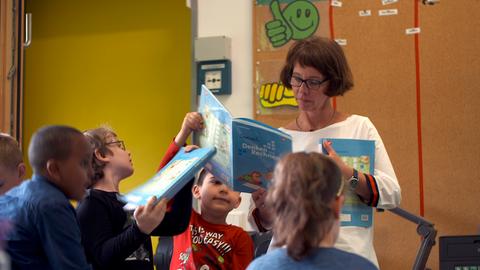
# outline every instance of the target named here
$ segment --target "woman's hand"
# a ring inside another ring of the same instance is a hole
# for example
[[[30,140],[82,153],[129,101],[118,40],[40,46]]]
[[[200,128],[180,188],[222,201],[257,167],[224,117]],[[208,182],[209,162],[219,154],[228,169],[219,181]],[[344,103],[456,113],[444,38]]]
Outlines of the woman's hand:
[[[258,212],[258,217],[261,223],[261,226],[265,228],[266,229],[270,229],[271,227],[271,215],[270,210],[265,203],[267,192],[264,188],[260,188],[259,189],[252,193],[252,198],[255,204],[256,208]]]
[[[261,188],[259,188],[259,189],[252,193],[252,198],[254,202],[256,207],[260,209],[261,208],[265,208],[265,202],[266,194],[267,194],[265,189]]]
[[[327,152],[329,157],[332,158],[337,165],[340,169],[344,178],[349,179],[353,174],[353,169],[343,162],[343,161],[340,157],[336,152],[332,146],[332,142],[327,140],[326,140],[324,141],[323,142],[323,146]]]
[[[343,162],[343,161],[340,157],[335,151],[332,146],[332,142],[327,140],[322,143],[327,152],[329,157],[332,158],[337,165],[340,169],[345,180],[346,179],[350,179],[353,175],[353,169]],[[367,200],[370,196],[370,189],[368,188],[367,181],[363,173],[358,173],[358,179],[359,181],[354,190],[357,194],[363,198],[363,200]]]

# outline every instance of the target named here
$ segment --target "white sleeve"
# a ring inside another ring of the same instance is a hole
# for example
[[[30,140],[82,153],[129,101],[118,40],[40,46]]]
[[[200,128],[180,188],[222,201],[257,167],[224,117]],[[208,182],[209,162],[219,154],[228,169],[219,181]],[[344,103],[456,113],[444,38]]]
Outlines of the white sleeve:
[[[376,129],[372,123],[368,120],[369,126],[368,135],[370,139],[375,140],[376,144],[375,149],[374,182],[376,183],[372,183],[372,189],[377,189],[373,191],[378,193],[378,203],[374,204],[377,208],[388,209],[394,208],[399,206],[401,201],[401,189],[400,187],[389,157],[382,140]]]

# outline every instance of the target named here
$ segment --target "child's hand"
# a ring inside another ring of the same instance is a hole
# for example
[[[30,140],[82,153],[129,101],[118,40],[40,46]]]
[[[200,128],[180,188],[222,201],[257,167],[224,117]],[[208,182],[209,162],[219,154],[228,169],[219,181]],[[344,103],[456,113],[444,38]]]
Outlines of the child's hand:
[[[203,118],[202,117],[200,113],[196,112],[188,112],[184,118],[181,129],[190,132],[194,131],[198,131],[204,128]]]
[[[196,112],[188,112],[184,118],[181,129],[175,138],[175,142],[177,146],[183,146],[185,143],[190,134],[194,131],[198,131],[204,128],[204,124],[203,119],[200,113]]]
[[[155,205],[156,199],[155,195],[150,198],[145,206],[140,206],[135,210],[134,215],[137,225],[141,232],[146,233],[144,234],[149,234],[160,224],[163,219],[165,215],[167,203],[167,199],[164,198]]]
[[[199,146],[195,145],[189,145],[185,146],[185,147],[184,151],[187,153],[199,148]]]
[[[265,205],[265,201],[267,193],[266,189],[261,188],[252,193],[252,198],[254,202],[258,212],[261,225],[266,229],[270,229],[271,225],[271,216],[270,209]]]

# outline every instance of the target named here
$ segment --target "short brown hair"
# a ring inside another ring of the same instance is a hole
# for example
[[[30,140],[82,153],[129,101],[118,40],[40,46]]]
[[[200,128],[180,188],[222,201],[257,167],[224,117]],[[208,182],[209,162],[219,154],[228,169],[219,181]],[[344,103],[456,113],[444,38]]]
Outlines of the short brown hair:
[[[342,184],[342,176],[340,170],[333,160],[326,156],[318,153],[297,152],[286,155],[279,161],[275,168],[273,182],[267,195],[266,204],[272,209],[273,223],[273,230],[275,237],[274,246],[286,246],[288,255],[296,260],[300,260],[319,244],[331,229],[334,222],[334,212],[330,204],[335,199]]]
[[[201,168],[199,172],[196,173],[194,184],[198,186],[202,186],[203,184],[203,182],[208,172],[208,170],[203,167],[204,168]]]
[[[0,167],[10,170],[15,170],[19,164],[23,162],[22,152],[21,151],[18,142],[11,136],[5,133],[0,133]]]
[[[305,39],[295,42],[289,50],[287,56],[285,64],[281,72],[280,77],[282,83],[289,88],[292,87],[290,82],[294,67],[297,63],[305,67],[313,67],[328,79],[329,86],[325,94],[330,97],[342,95],[353,87],[353,77],[349,66],[343,51],[341,47],[334,41],[327,38],[314,36],[310,38]]]
[[[116,139],[117,135],[112,128],[106,125],[101,126],[101,127],[89,130],[84,131],[83,133],[92,147],[93,151],[92,166],[94,173],[93,177],[91,180],[91,186],[92,186],[104,177],[104,169],[106,164],[104,162],[97,159],[95,154],[95,150],[98,150],[101,155],[105,156],[108,154],[112,154],[111,150],[107,147],[107,143],[109,143],[108,138],[112,137]]]

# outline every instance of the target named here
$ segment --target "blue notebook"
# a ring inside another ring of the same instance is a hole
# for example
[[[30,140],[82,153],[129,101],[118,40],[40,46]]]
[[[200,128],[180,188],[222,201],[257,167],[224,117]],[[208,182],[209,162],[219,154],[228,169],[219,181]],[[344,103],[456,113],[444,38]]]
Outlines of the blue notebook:
[[[216,152],[215,147],[207,147],[205,148],[199,148],[187,153],[186,153],[182,147],[169,163],[167,163],[164,167],[145,183],[124,195],[121,197],[128,203],[124,208],[131,209],[141,205],[145,205],[150,197],[155,196],[159,199],[164,198],[170,199],[184,187]]]
[[[261,187],[266,188],[271,180],[274,167],[279,158],[285,154],[292,152],[292,145],[291,136],[275,128],[254,120],[246,118],[234,118],[230,113],[203,84],[201,93],[198,111],[202,114],[205,122],[205,128],[200,132],[195,134],[195,142],[202,147],[216,147],[217,151],[213,158],[208,162],[205,167],[233,190],[250,193]]]
[[[332,142],[332,146],[337,153],[348,166],[353,168],[362,173],[374,174],[375,152],[375,141],[371,140],[345,139],[333,138],[325,138],[320,141],[324,155],[327,153],[323,146],[323,141],[328,140]],[[371,227],[373,220],[373,208],[367,205],[361,201],[357,194],[356,194],[347,188],[345,190],[345,200],[340,219],[341,221],[341,226]]]

